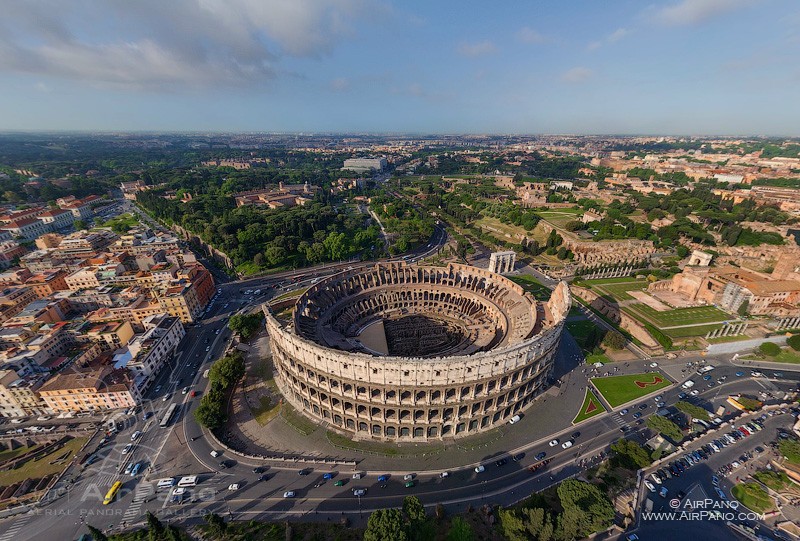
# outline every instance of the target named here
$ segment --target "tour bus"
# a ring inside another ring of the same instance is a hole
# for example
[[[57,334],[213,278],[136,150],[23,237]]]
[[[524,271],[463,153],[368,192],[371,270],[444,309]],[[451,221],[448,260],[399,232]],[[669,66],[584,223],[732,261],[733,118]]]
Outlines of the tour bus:
[[[699,374],[704,374],[713,370],[714,370],[715,367],[711,365],[707,365],[697,370],[698,375]]]
[[[184,476],[178,481],[177,485],[179,488],[192,487],[196,486],[198,480],[198,476]]]
[[[107,505],[113,502],[117,493],[122,486],[122,484],[120,481],[116,481],[111,487],[108,491],[104,498],[103,505]]]
[[[169,489],[175,485],[175,479],[171,477],[169,478],[165,478],[157,480],[157,491],[160,491]]]
[[[160,422],[159,426],[163,428],[167,427],[170,423],[176,411],[177,407],[177,403],[172,403],[168,408],[164,414]]]

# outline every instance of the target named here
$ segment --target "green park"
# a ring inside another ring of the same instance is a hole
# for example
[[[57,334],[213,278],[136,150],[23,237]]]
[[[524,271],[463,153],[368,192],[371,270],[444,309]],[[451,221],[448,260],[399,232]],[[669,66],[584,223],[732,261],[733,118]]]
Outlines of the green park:
[[[591,382],[607,403],[613,408],[650,394],[659,390],[670,386],[672,382],[659,372],[612,376],[591,378]]]

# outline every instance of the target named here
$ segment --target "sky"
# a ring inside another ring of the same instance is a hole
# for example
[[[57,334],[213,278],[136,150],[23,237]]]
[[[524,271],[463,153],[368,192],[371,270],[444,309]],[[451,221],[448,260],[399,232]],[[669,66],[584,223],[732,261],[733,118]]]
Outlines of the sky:
[[[755,135],[800,136],[800,3],[796,0],[526,0],[492,2],[459,0],[0,0],[0,130],[211,131],[440,133]]]

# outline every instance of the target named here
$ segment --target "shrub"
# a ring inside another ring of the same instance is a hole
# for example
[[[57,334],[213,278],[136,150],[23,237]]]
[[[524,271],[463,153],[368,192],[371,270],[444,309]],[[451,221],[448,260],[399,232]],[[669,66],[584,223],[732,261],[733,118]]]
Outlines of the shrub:
[[[777,356],[780,352],[780,348],[778,345],[771,342],[763,342],[759,347],[759,351],[763,354],[767,356],[773,357]]]

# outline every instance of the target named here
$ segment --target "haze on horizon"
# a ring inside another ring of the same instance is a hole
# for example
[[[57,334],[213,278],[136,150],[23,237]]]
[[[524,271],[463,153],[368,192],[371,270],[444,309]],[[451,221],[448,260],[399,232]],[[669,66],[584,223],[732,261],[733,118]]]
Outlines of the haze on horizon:
[[[514,6],[507,3],[365,0],[155,0],[121,1],[0,0],[0,130],[215,131],[302,132],[704,134],[800,135],[800,110],[796,90],[800,81],[800,4],[791,0],[666,0],[645,4],[632,0],[600,3],[587,0]]]

